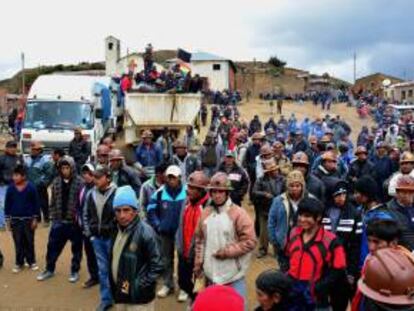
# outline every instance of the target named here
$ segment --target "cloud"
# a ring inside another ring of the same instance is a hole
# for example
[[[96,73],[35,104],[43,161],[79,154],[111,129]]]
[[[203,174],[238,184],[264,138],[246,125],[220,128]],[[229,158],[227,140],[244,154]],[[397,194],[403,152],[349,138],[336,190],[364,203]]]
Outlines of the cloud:
[[[382,71],[401,76],[401,68],[412,71],[414,68],[408,68],[414,59],[414,26],[411,22],[410,14],[414,9],[414,2],[402,0],[387,1],[383,0],[363,0],[331,1],[327,0],[311,1],[298,0],[285,2],[283,7],[277,8],[272,12],[261,17],[261,27],[257,29],[255,44],[259,47],[273,47],[273,51],[280,51],[280,56],[296,65],[331,72],[349,80],[352,78],[352,60],[354,51],[358,56],[358,73],[365,74],[375,71]],[[295,55],[300,57],[290,58],[292,50]]]

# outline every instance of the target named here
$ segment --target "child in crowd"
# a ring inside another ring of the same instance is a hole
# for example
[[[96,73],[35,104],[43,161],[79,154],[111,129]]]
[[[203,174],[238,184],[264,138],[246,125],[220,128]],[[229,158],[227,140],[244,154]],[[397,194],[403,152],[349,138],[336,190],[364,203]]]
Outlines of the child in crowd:
[[[8,187],[5,199],[5,213],[9,230],[11,230],[15,246],[16,257],[15,266],[12,271],[16,273],[20,272],[26,262],[33,271],[38,270],[35,257],[34,234],[37,227],[37,223],[40,211],[40,207],[39,198],[35,186],[27,180],[27,173],[24,166],[18,165],[13,172],[13,184]]]

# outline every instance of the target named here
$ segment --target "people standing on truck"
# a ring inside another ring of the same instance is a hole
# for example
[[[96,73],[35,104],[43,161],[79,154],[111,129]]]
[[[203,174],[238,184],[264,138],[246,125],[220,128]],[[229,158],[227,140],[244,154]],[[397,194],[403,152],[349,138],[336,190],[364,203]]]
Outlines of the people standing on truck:
[[[5,202],[5,198],[8,186],[13,183],[13,172],[16,167],[24,164],[23,156],[17,155],[17,141],[11,140],[6,143],[5,150],[4,154],[0,156],[0,229],[4,229],[5,227],[4,206]]]
[[[82,135],[82,128],[78,127],[74,129],[74,137],[70,143],[69,146],[69,150],[68,154],[73,158],[76,164],[79,173],[83,165],[85,164],[89,157],[91,152],[90,149],[90,144],[86,141]]]
[[[139,176],[136,170],[129,166],[125,163],[125,159],[122,153],[119,149],[112,149],[109,155],[109,159],[111,176],[112,183],[113,183],[118,187],[129,185],[134,189],[137,198],[139,198],[140,191],[141,185],[141,181]]]
[[[8,186],[5,201],[5,212],[9,229],[11,230],[14,243],[16,256],[15,265],[12,271],[14,273],[19,273],[27,262],[31,271],[37,271],[38,267],[36,261],[34,239],[34,234],[37,227],[38,217],[40,211],[40,207],[38,195],[35,186],[31,183],[27,181],[27,172],[25,167],[21,163],[14,168],[12,176],[13,182]]]
[[[144,131],[141,137],[142,141],[136,149],[136,159],[138,163],[142,166],[146,176],[146,178],[150,178],[154,173],[154,168],[163,161],[163,153],[160,147],[153,142],[153,133],[149,130],[144,130]]]
[[[136,197],[132,188],[128,186],[125,186],[117,189],[113,202],[118,229],[112,241],[112,245],[110,254],[109,273],[112,296],[116,305],[117,310],[122,311],[140,310],[143,311],[154,311],[156,307],[154,303],[157,279],[160,275],[163,269],[161,253],[155,232],[147,223],[141,220],[138,214],[138,206]]]
[[[47,189],[52,180],[53,176],[53,165],[50,160],[49,156],[43,154],[43,145],[38,141],[32,141],[30,144],[31,154],[24,158],[25,164],[28,169],[28,178],[35,186],[38,192],[39,196],[42,215],[41,219],[42,219],[45,226],[49,226],[49,197]]]
[[[50,215],[52,223],[48,241],[46,257],[46,267],[44,271],[36,277],[38,281],[43,281],[53,277],[57,261],[67,242],[71,241],[72,258],[71,269],[68,281],[75,284],[79,279],[79,273],[82,256],[82,230],[79,223],[79,219],[82,215],[79,215],[79,195],[83,186],[82,180],[77,174],[75,163],[71,157],[66,156],[59,162],[59,169],[60,175],[53,180],[51,193],[52,195],[50,209]]]
[[[152,196],[147,209],[147,215],[148,221],[157,233],[159,237],[161,247],[161,251],[164,261],[163,285],[157,293],[158,297],[162,298],[166,297],[174,292],[174,278],[173,280],[174,264],[175,236],[179,225],[180,215],[186,201],[186,186],[181,181],[181,177],[182,173],[179,167],[171,164],[166,171],[166,184],[156,191]],[[180,292],[180,296],[185,295]]]
[[[91,191],[86,200],[86,209],[83,215],[84,219],[84,227],[85,235],[89,237],[97,259],[100,290],[100,304],[96,311],[104,311],[109,309],[113,305],[113,300],[110,288],[109,278],[110,268],[110,262],[111,240],[115,232],[116,226],[114,219],[113,201],[115,196],[116,186],[111,181],[111,174],[109,168],[100,168],[95,171],[94,176],[95,187]]]

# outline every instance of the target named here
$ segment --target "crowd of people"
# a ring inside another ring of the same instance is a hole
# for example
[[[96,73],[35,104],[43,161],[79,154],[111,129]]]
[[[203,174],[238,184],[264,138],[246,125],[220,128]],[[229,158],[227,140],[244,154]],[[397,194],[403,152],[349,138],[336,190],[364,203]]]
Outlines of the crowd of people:
[[[256,281],[258,310],[322,310],[345,311],[351,303],[354,311],[397,310],[412,310],[414,281],[414,143],[396,144],[395,132],[409,139],[404,131],[405,119],[389,125],[362,129],[355,147],[350,138],[351,128],[339,115],[299,121],[292,114],[288,120],[282,115],[276,123],[272,117],[263,126],[258,115],[248,123],[241,119],[237,107],[232,105],[214,105],[211,110],[211,123],[203,143],[190,126],[182,138],[176,139],[167,128],[158,138],[149,130],[142,131],[141,140],[134,150],[135,160],[128,164],[122,151],[115,148],[111,137],[104,138],[92,158],[88,143],[83,138],[81,129],[76,129],[67,155],[63,149],[55,149],[51,157],[44,155],[41,142],[31,141],[31,154],[26,157],[18,156],[16,141],[8,141],[5,154],[0,157],[0,197],[4,198],[4,218],[0,218],[2,227],[6,224],[11,229],[16,251],[14,273],[18,273],[26,266],[35,271],[39,269],[36,260],[34,237],[39,221],[50,228],[46,252],[46,265],[37,277],[37,281],[46,281],[54,276],[56,263],[67,242],[71,243],[72,258],[68,281],[74,283],[78,282],[82,256],[86,255],[89,278],[82,283],[84,288],[100,285],[100,302],[97,310],[108,310],[115,304],[119,310],[154,310],[155,297],[162,299],[177,292],[177,301],[184,302],[194,311],[215,310],[248,310],[246,275],[254,253],[259,260],[272,254],[276,260],[273,268],[259,275]],[[246,208],[249,203],[254,207],[254,218]],[[201,112],[207,120],[208,108],[203,105]],[[161,283],[157,291],[156,286],[159,279]]]

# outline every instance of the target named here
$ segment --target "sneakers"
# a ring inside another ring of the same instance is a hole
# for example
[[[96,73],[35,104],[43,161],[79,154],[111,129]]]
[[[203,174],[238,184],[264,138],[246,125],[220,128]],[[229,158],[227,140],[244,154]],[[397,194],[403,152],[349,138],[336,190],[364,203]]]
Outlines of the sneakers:
[[[54,273],[46,270],[42,272],[37,276],[37,280],[40,281],[44,281],[53,277],[54,275]]]
[[[89,279],[82,284],[82,287],[86,289],[89,288],[90,288],[100,283],[99,282],[99,281],[95,279],[91,278]]]
[[[186,302],[188,298],[188,294],[185,292],[186,291],[180,290],[177,300],[179,302]]]
[[[18,273],[22,271],[22,266],[16,265],[15,265],[12,270],[12,272],[17,274]]]
[[[79,279],[79,273],[75,272],[76,273],[71,273],[69,276],[68,281],[71,283],[76,283]]]
[[[173,289],[170,288],[164,285],[163,285],[161,289],[157,292],[157,296],[160,298],[165,298],[173,292]]]
[[[35,263],[34,263],[29,266],[30,270],[34,271],[38,271],[39,269],[38,265]]]

